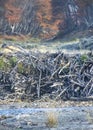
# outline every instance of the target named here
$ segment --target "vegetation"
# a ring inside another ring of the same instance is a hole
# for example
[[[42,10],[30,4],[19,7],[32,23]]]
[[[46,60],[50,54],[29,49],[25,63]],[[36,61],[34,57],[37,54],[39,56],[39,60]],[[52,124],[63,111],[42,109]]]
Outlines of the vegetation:
[[[47,120],[46,125],[50,128],[52,128],[57,127],[58,123],[58,120],[57,113],[53,112],[48,112],[47,115]]]
[[[32,37],[38,37],[41,39],[49,39],[53,38],[57,35],[60,35],[60,37],[64,36],[64,35],[73,31],[77,31],[91,26],[93,18],[93,12],[92,14],[93,6],[93,0],[71,0],[73,1],[65,0],[67,1],[61,0],[48,0],[45,2],[42,0],[38,0],[34,1],[30,0],[25,2],[25,0],[21,1],[11,0],[7,0],[9,1],[0,2],[2,7],[2,10],[5,10],[0,12],[1,24],[0,28],[1,32],[6,33],[10,35],[11,34],[20,35],[18,34],[29,35]],[[73,10],[70,9],[73,8]],[[6,26],[4,25],[5,23],[6,25]],[[11,13],[6,13],[9,12]],[[1,21],[3,20],[4,22]],[[8,32],[6,31],[9,30]]]
[[[18,60],[16,57],[11,57],[9,60],[11,67],[14,67],[16,64]]]
[[[5,58],[4,57],[0,57],[0,70],[7,71],[9,71],[11,66],[10,65],[9,61]]]
[[[88,56],[85,54],[84,53],[81,57],[81,61],[82,61],[84,62],[88,60]]]
[[[25,70],[23,63],[21,62],[19,63],[18,64],[18,72],[20,73],[24,73],[24,68]]]
[[[15,57],[11,57],[7,59],[7,58],[3,56],[1,57],[0,58],[0,70],[7,71],[8,71],[13,67],[15,66],[17,62],[17,58]]]
[[[86,117],[89,123],[93,124],[93,114],[90,110],[89,113],[88,111]]]

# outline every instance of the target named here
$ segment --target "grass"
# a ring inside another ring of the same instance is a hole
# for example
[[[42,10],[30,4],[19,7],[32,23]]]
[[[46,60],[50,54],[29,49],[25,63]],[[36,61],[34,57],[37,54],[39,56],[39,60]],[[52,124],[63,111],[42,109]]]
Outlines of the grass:
[[[39,38],[32,37],[28,35],[24,35],[20,34],[21,35],[0,35],[0,43],[2,43],[2,41],[7,41],[16,42],[20,42],[21,40],[22,44],[24,42],[37,43],[38,43],[42,40]]]
[[[15,66],[17,62],[17,58],[15,57],[11,57],[9,60],[11,67],[14,67]]]
[[[89,123],[92,124],[93,124],[93,112],[87,112],[87,113],[86,117]]]
[[[17,62],[17,58],[15,57],[13,57],[7,58],[3,56],[1,57],[0,58],[0,70],[5,71],[9,71],[11,68],[15,66]]]
[[[86,62],[88,58],[89,57],[85,54],[84,53],[81,57],[81,61]]]
[[[35,38],[33,37],[34,38],[29,38],[29,42],[36,43],[40,43],[41,40],[39,38]]]
[[[54,112],[48,112],[47,115],[47,119],[46,126],[50,127],[48,128],[53,128],[57,127],[58,123],[58,118],[56,113]]]
[[[10,65],[7,59],[3,57],[0,57],[0,70],[7,71],[10,69]]]

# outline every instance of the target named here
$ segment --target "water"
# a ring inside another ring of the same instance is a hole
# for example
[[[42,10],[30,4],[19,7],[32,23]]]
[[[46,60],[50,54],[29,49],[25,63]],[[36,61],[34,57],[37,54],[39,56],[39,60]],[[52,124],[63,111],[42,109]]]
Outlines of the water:
[[[73,107],[55,108],[24,108],[26,107],[21,108],[9,107],[10,106],[6,107],[4,104],[3,107],[1,105],[0,112],[0,116],[6,116],[7,118],[0,120],[1,123],[7,125],[9,128],[9,130],[13,127],[16,129],[21,127],[22,129],[22,130],[26,129],[41,130],[49,130],[49,129],[46,125],[47,119],[47,113],[48,115],[54,112],[55,120],[56,118],[58,123],[55,129],[52,130],[65,130],[69,129],[70,130],[93,130],[93,107]],[[51,127],[51,130],[53,129]]]
[[[92,111],[93,109],[93,107],[71,107],[57,108],[6,108],[8,109],[4,108],[7,106],[4,107],[3,105],[3,108],[0,108],[0,115],[9,115],[7,116],[12,115],[25,114],[29,114],[41,112],[50,112],[48,111],[52,112],[50,111],[54,112],[58,112],[63,111],[64,112],[65,111],[66,112],[75,110],[73,111],[80,111],[87,110]]]

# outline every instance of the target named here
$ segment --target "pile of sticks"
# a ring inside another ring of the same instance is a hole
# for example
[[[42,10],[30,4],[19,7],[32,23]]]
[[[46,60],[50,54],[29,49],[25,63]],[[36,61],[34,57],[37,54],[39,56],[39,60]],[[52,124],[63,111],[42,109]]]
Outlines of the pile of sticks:
[[[77,100],[92,99],[93,93],[93,55],[92,53],[80,55],[80,54],[75,55],[71,55],[63,54],[62,52],[50,54],[48,53],[43,54],[39,52],[35,53],[31,52],[27,53],[19,53],[21,54],[17,53],[12,55],[11,54],[7,55],[9,61],[9,57],[14,57],[14,55],[17,59],[16,63],[7,71],[8,72],[0,70],[0,92],[2,89],[2,93],[7,92],[8,90],[9,94],[14,94],[18,97],[22,98],[23,99],[27,98],[32,99],[36,99],[41,98],[45,95],[46,95],[50,98],[54,99],[73,100]]]

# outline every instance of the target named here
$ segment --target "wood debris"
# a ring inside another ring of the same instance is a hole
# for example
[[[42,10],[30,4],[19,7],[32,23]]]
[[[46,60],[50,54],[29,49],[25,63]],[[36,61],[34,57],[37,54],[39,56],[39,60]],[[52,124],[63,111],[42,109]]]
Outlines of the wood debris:
[[[93,55],[92,53],[80,55],[68,55],[61,52],[57,53],[50,54],[48,53],[43,54],[38,52],[36,53],[30,52],[26,54],[26,52],[22,50],[22,52],[18,53],[3,55],[0,56],[0,59],[3,58],[7,59],[7,63],[11,61],[11,68],[9,65],[9,69],[4,67],[5,68],[0,68],[0,99],[2,96],[5,97],[10,96],[12,99],[15,95],[17,98],[33,100],[41,98],[45,95],[50,96],[48,97],[54,99],[71,100],[80,99],[80,100],[85,98],[90,99],[90,97],[93,97]]]

